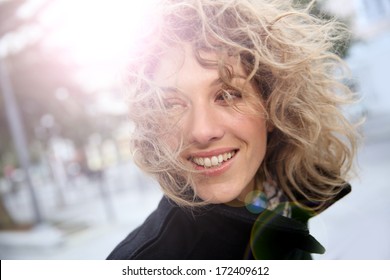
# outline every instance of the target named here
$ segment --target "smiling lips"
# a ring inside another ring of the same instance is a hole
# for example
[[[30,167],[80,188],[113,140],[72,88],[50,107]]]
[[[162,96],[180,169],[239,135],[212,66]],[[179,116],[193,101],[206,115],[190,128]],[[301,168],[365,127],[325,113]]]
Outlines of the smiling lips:
[[[209,157],[192,157],[191,160],[193,162],[197,165],[201,167],[207,168],[211,168],[221,166],[222,163],[228,161],[235,155],[236,151],[235,152],[234,150],[229,152],[223,153]]]

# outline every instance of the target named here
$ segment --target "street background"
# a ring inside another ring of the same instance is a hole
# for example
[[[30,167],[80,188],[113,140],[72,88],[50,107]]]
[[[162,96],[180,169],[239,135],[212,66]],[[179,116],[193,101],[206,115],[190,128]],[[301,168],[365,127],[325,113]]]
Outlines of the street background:
[[[106,25],[102,26],[102,17],[123,26],[133,26],[132,35],[143,32],[140,23],[148,4],[144,6],[119,0],[98,2],[94,7],[95,14],[89,9],[93,2],[85,0],[71,7],[70,1],[57,0],[53,1],[38,0],[12,1],[0,0],[0,82],[1,86],[0,107],[0,207],[0,259],[105,259],[114,247],[144,220],[157,206],[162,194],[156,182],[142,174],[131,161],[127,140],[132,127],[127,123],[125,101],[115,71],[123,61],[124,52],[133,44],[123,43],[123,33],[113,31]],[[321,9],[347,22],[354,34],[344,57],[351,68],[353,79],[349,84],[362,99],[359,103],[348,108],[345,112],[353,119],[366,118],[361,128],[363,139],[356,162],[358,176],[351,181],[352,193],[310,221],[311,234],[327,248],[325,255],[314,255],[314,259],[390,259],[390,184],[388,178],[390,171],[390,93],[388,87],[390,56],[390,1],[345,0],[341,1],[324,0]],[[134,6],[124,8],[120,3]],[[129,18],[135,21],[125,22]]]

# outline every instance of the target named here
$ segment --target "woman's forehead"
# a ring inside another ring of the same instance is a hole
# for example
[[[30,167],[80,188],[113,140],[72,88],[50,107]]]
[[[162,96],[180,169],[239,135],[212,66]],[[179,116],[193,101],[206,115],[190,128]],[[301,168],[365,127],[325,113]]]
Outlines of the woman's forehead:
[[[218,66],[221,62],[231,70],[233,75],[237,77],[245,77],[245,72],[238,58],[222,53],[215,52],[217,51],[201,49],[196,50],[189,44],[183,44],[185,45],[172,47],[165,50],[160,56],[153,77],[155,82],[159,84],[162,82],[176,79],[181,75],[191,75],[192,79],[196,79],[195,73],[202,73],[202,76],[212,75],[214,79],[220,79],[219,75]]]

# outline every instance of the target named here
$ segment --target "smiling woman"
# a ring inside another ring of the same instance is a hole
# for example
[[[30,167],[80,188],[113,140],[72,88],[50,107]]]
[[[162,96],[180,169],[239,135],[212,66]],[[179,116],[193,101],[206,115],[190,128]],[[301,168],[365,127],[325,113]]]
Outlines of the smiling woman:
[[[353,100],[352,93],[335,76],[342,68],[342,60],[331,52],[333,41],[344,35],[345,30],[335,22],[322,20],[309,15],[310,7],[294,8],[289,0],[161,0],[151,25],[152,32],[141,41],[142,50],[130,64],[128,69],[130,117],[135,124],[131,140],[135,163],[158,180],[165,194],[156,211],[108,256],[112,259],[309,259],[312,253],[321,253],[325,250],[309,233],[307,222],[310,217],[321,212],[350,191],[350,187],[346,181],[351,168],[356,146],[356,131],[341,113],[340,106]]]
[[[230,58],[232,71],[237,78],[232,79],[232,85],[239,90],[233,91],[225,89],[217,68],[204,68],[196,59],[189,44],[185,44],[182,49],[173,48],[161,57],[160,62],[155,71],[153,79],[159,87],[179,89],[180,93],[175,94],[175,103],[181,107],[180,121],[177,125],[177,132],[173,134],[173,139],[181,139],[182,134],[185,148],[180,152],[180,158],[186,167],[198,171],[193,178],[193,191],[204,201],[210,203],[228,203],[237,199],[244,201],[247,194],[254,189],[254,177],[265,155],[267,132],[264,110],[259,110],[254,114],[250,114],[250,106],[246,102],[240,92],[244,91],[251,95],[257,95],[257,89],[243,78],[245,74],[244,70],[234,58]],[[215,52],[201,52],[203,59],[214,61],[219,60]],[[239,107],[240,111],[234,110],[232,106]],[[168,110],[172,110],[172,104]]]

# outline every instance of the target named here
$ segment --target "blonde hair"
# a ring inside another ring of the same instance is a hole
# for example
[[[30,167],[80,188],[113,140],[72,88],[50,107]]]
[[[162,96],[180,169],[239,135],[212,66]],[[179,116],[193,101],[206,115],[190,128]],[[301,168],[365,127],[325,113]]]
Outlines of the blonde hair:
[[[131,142],[135,161],[142,169],[156,178],[162,187],[166,195],[181,205],[193,206],[199,203],[191,186],[191,177],[177,158],[183,145],[174,151],[165,143],[173,123],[165,115],[164,106],[153,83],[153,73],[165,49],[190,43],[200,63],[206,67],[218,67],[221,76],[227,84],[232,74],[223,58],[225,54],[238,57],[247,74],[247,79],[259,89],[258,98],[267,113],[267,121],[272,130],[269,134],[266,155],[257,175],[260,182],[270,178],[276,181],[293,203],[319,211],[338,194],[346,183],[347,176],[352,166],[357,144],[357,136],[355,128],[342,114],[340,106],[349,103],[353,98],[351,91],[341,82],[345,68],[340,58],[332,52],[335,42],[349,35],[339,22],[312,17],[309,13],[310,7],[295,7],[287,0],[162,0],[155,11],[151,30],[141,43],[142,49],[130,64],[127,74],[129,92],[130,118],[135,124]],[[202,59],[198,52],[205,49],[221,54],[219,61],[212,62]]]

